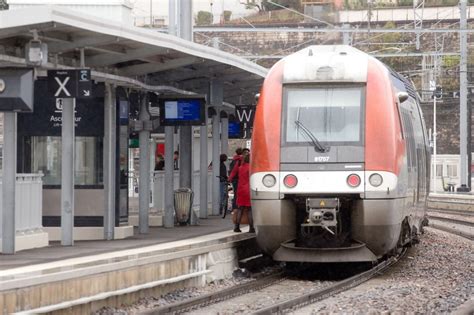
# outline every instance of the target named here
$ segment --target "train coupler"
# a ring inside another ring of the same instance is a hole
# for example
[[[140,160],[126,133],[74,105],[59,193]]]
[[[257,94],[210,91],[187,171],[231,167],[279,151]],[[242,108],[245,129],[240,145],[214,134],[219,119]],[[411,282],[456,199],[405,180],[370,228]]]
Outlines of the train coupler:
[[[337,220],[340,205],[339,198],[306,198],[306,206],[307,218],[301,226],[303,229],[307,228],[316,227],[320,227],[334,235],[336,235],[338,221]]]

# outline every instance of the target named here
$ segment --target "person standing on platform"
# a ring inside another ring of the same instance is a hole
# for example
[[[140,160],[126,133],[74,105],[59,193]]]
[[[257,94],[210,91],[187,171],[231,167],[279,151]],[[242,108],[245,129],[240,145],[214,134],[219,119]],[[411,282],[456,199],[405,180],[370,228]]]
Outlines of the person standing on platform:
[[[250,186],[249,181],[250,177],[249,168],[250,154],[245,154],[243,157],[242,163],[234,173],[234,170],[229,178],[229,182],[233,180],[235,176],[238,176],[237,201],[238,208],[236,224],[235,225],[234,232],[241,232],[240,228],[240,224],[244,210],[248,212],[247,213],[249,224],[249,233],[255,233],[251,209],[250,190]]]
[[[221,214],[225,211],[227,211],[227,192],[228,194],[227,187],[228,183],[227,178],[228,180],[227,173],[227,168],[225,164],[227,160],[227,155],[225,154],[221,154],[220,157],[220,170],[219,174],[220,182],[220,214]]]
[[[174,151],[174,155],[173,160],[174,170],[178,170],[179,168],[179,151]]]
[[[159,154],[157,157],[154,170],[156,171],[160,171],[164,170],[164,159],[163,155]]]
[[[240,166],[242,159],[242,148],[237,148],[235,151],[235,155],[234,155],[229,167],[229,176],[231,175],[235,168],[237,168]],[[233,190],[234,197],[232,201],[232,209],[233,211],[237,211],[237,202],[236,204],[237,197],[238,177],[239,176],[235,176],[232,182],[231,182]]]

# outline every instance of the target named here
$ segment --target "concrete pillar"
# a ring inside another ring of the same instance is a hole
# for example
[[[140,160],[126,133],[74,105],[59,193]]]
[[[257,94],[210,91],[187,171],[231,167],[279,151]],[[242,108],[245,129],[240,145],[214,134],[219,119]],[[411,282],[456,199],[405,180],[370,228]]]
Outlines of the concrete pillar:
[[[105,83],[104,112],[104,134],[103,161],[104,177],[105,203],[104,210],[104,238],[107,240],[113,240],[114,236],[116,199],[116,137],[116,97],[115,88],[109,83]]]
[[[72,246],[74,243],[73,237],[74,223],[74,183],[75,131],[75,114],[74,116],[75,98],[66,98],[62,100],[63,104],[62,109],[62,144],[61,179],[61,244],[64,246]]]
[[[4,125],[3,164],[2,187],[3,200],[2,211],[2,254],[15,254],[15,236],[16,232],[15,217],[15,199],[16,177],[16,166],[17,158],[16,154],[17,150],[17,112],[4,112]]]

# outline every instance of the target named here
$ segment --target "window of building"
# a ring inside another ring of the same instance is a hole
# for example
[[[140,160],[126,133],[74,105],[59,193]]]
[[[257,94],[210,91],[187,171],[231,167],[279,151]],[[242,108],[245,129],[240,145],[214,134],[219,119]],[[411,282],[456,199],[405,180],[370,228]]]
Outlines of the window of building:
[[[103,141],[101,137],[75,137],[75,185],[99,185],[103,184]],[[61,185],[61,138],[48,136],[32,136],[31,172],[36,173],[42,172],[44,174],[43,181],[44,185]]]

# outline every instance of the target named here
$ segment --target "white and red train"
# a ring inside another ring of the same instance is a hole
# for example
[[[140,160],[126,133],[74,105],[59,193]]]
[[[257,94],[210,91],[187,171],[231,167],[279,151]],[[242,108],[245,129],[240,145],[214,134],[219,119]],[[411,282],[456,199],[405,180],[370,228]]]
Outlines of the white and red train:
[[[416,92],[409,81],[369,55],[349,46],[338,45],[334,46],[312,46],[284,58],[274,65],[264,81],[257,107],[252,138],[251,180],[252,207],[258,242],[262,249],[276,260],[291,262],[352,262],[375,261],[409,242],[420,232],[425,214],[426,200],[429,190],[430,151],[423,119]]]

